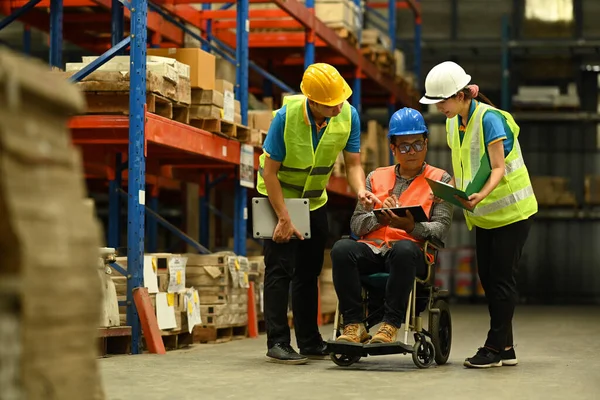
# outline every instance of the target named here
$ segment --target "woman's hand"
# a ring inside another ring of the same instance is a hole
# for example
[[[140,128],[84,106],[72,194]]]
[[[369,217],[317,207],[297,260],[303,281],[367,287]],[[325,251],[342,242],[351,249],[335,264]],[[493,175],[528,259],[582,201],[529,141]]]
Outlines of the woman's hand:
[[[481,194],[482,193],[474,193],[469,196],[469,200],[466,200],[458,196],[454,197],[459,200],[467,210],[472,211],[476,206],[479,203],[486,197]]]

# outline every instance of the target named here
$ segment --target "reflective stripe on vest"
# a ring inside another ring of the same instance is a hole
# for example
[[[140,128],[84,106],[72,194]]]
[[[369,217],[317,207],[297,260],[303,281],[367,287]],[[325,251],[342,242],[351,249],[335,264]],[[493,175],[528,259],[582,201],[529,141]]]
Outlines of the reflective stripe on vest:
[[[398,200],[404,206],[421,205],[425,211],[426,215],[430,216],[433,203],[432,191],[425,178],[440,181],[443,176],[445,171],[426,164],[422,174],[418,176],[411,182],[409,186],[400,196]],[[421,243],[422,241],[415,238],[404,230],[384,226],[363,236],[359,241],[372,244],[377,247],[381,247],[385,243],[389,248],[394,243],[401,240],[410,240],[414,242]],[[371,176],[371,192],[383,202],[390,196],[396,183],[396,166],[377,168]],[[379,204],[377,208],[382,207]]]
[[[479,169],[481,158],[486,151],[483,130],[483,116],[487,111],[492,110],[498,111],[505,119],[514,136],[514,142],[513,149],[505,158],[504,176],[496,188],[484,199],[480,202],[472,212],[464,211],[467,224],[470,230],[474,226],[491,229],[507,225],[527,218],[537,212],[537,203],[523,157],[518,139],[520,129],[510,114],[485,104],[478,103],[467,125],[462,143],[460,143],[460,135],[457,116],[447,121],[448,141],[452,150],[452,160],[457,188],[465,190]]]
[[[306,105],[306,97],[300,95],[288,96],[283,100],[286,107],[286,118],[284,130],[284,139],[286,154],[277,174],[285,198],[310,198],[310,209],[314,210],[324,205],[328,198],[326,188],[338,155],[345,147],[350,135],[351,125],[351,106],[345,102],[339,115],[330,119],[323,133],[315,151],[313,144],[312,127],[306,124],[304,114]],[[257,192],[267,196],[263,175],[264,162],[266,156],[263,152],[259,159],[259,172],[257,176]]]

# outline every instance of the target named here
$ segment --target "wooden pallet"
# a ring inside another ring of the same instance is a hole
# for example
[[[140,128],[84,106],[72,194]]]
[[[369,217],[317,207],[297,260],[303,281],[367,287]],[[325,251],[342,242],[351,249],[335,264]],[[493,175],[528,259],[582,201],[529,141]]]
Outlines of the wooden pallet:
[[[131,326],[121,326],[119,327],[110,327],[98,328],[98,335],[99,353],[101,357],[111,354],[131,354]]]
[[[247,325],[225,326],[220,327],[207,325],[202,325],[200,326],[195,326],[193,332],[193,339],[194,343],[202,343],[215,344],[228,342],[234,340],[243,339],[247,337]]]
[[[250,128],[240,124],[227,121],[220,119],[194,119],[196,118],[190,120],[189,124],[200,129],[226,137],[231,138],[235,138],[242,142],[246,142],[250,137]]]
[[[349,29],[345,27],[339,27],[337,28],[332,28],[336,33],[338,36],[346,40],[350,45],[354,47],[358,47],[358,41],[357,37],[355,33]]]
[[[129,92],[123,91],[99,91],[95,92],[84,92],[87,103],[87,114],[120,114],[129,115]],[[169,99],[157,93],[147,93],[146,99],[147,111],[163,117],[187,124],[189,123],[189,106],[180,103],[176,103]]]
[[[193,335],[186,331],[161,331],[161,336],[166,350],[175,350],[187,347],[193,344]]]
[[[388,50],[383,48],[380,46],[369,46],[361,48],[361,54],[368,60],[373,63],[384,73],[388,75],[395,76],[395,60],[392,53]]]

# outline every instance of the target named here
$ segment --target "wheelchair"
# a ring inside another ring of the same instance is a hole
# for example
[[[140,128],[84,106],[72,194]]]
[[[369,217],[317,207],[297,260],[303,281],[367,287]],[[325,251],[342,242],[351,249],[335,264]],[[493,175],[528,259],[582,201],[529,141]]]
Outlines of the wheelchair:
[[[328,350],[332,361],[338,366],[347,367],[370,355],[412,354],[412,358],[415,365],[422,369],[430,367],[434,361],[439,365],[445,364],[449,357],[452,339],[452,324],[448,300],[448,291],[435,287],[435,266],[438,250],[444,247],[443,243],[436,240],[429,240],[424,243],[423,250],[427,267],[426,277],[416,277],[407,304],[405,324],[400,328],[399,333],[404,332],[404,341],[387,344],[361,344],[335,341],[343,330],[343,319],[339,309],[339,302],[335,313],[332,340],[327,341]],[[377,273],[369,275],[362,275],[361,280],[363,291],[363,304],[366,317],[363,321],[367,331],[382,321],[384,313],[384,296],[388,273]],[[421,312],[428,310],[428,321],[427,330],[423,326],[423,320]],[[408,344],[409,331],[413,333],[414,341],[413,346]]]

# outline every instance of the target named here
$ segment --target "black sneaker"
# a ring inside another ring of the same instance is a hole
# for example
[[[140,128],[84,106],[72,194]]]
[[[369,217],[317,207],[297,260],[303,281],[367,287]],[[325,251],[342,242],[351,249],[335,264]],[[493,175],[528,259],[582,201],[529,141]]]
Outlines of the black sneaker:
[[[500,353],[496,353],[484,347],[480,347],[474,357],[465,359],[464,365],[465,367],[474,368],[483,368],[498,367],[502,366],[503,362]]]
[[[298,354],[289,344],[283,343],[276,343],[273,347],[269,348],[265,358],[269,362],[294,365],[304,364],[308,362],[307,358]]]
[[[511,349],[502,351],[501,353],[502,365],[505,366],[515,366],[518,364],[518,360],[513,346]]]
[[[327,344],[322,341],[319,345],[307,347],[300,350],[300,354],[310,359],[319,360],[329,359],[329,353],[327,350]]]

